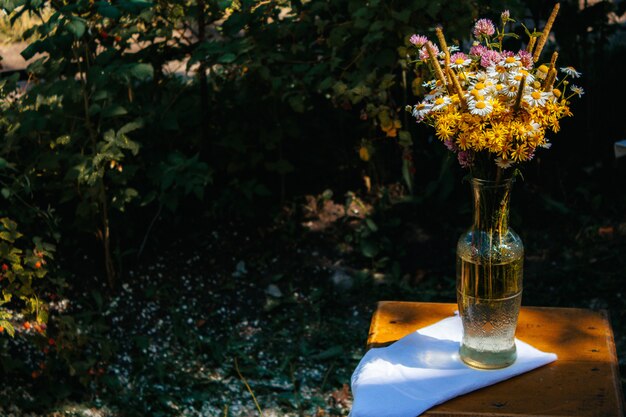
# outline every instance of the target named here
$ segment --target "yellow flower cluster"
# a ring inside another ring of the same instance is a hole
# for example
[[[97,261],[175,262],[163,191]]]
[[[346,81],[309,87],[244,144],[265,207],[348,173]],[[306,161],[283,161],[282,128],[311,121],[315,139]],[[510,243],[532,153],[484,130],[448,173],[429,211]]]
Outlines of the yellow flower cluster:
[[[559,120],[563,117],[572,115],[566,101],[547,101],[544,106],[525,107],[516,112],[504,102],[497,100],[492,101],[493,108],[488,115],[482,116],[465,111],[454,103],[458,98],[452,97],[450,105],[436,112],[432,112],[429,122],[435,127],[436,135],[443,142],[452,141],[460,151],[471,151],[476,152],[487,151],[497,156],[500,161],[521,162],[531,159],[537,147],[550,147],[545,138],[545,134],[548,129],[556,133],[560,128]]]
[[[420,103],[407,107],[418,122],[424,122],[434,127],[437,137],[452,151],[458,154],[459,162],[465,167],[472,166],[473,156],[480,152],[489,152],[499,167],[508,168],[514,164],[532,159],[537,148],[550,146],[546,138],[546,131],[559,132],[561,118],[572,115],[569,106],[569,99],[575,95],[582,96],[582,88],[569,84],[568,78],[577,78],[581,75],[572,67],[561,68],[564,78],[557,81],[556,61],[559,55],[554,53],[549,63],[535,66],[559,8],[557,3],[540,37],[532,37],[527,48],[516,52],[503,50],[502,43],[508,35],[505,29],[510,19],[508,12],[502,13],[502,28],[497,30],[492,22],[487,19],[480,19],[472,30],[477,39],[468,53],[459,52],[456,46],[448,47],[441,29],[437,28],[437,36],[441,50],[424,36],[413,35],[409,41],[419,48],[420,62],[429,64],[432,71],[432,79],[422,85],[428,92]]]

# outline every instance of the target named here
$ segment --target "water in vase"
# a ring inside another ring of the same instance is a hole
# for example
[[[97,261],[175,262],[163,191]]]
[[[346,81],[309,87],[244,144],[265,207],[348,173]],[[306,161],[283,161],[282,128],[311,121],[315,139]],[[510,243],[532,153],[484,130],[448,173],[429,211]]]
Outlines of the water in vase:
[[[474,260],[468,260],[461,256],[457,256],[457,298],[464,329],[464,333],[460,351],[461,358],[469,365],[480,368],[500,368],[509,365],[515,361],[516,355],[514,340],[518,317],[521,304],[523,264],[523,257],[506,260],[502,263],[495,264],[481,263]]]

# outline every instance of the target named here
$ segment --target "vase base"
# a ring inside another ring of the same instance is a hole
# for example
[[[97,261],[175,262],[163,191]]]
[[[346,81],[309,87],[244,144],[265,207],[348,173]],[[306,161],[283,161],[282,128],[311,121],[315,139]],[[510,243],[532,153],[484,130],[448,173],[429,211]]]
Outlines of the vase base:
[[[459,352],[462,361],[469,366],[478,369],[482,369],[486,370],[491,369],[499,369],[507,367],[513,364],[517,357],[515,344],[512,349],[496,352],[475,350],[462,345]]]

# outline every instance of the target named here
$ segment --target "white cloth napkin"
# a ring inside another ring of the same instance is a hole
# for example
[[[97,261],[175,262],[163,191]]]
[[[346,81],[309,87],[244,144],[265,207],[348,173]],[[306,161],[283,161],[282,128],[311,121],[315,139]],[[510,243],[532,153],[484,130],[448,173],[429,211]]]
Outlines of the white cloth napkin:
[[[555,361],[558,357],[553,353],[544,353],[527,344],[516,339],[517,357],[515,363],[506,368],[495,370],[478,370],[465,365],[459,357],[458,351],[462,335],[462,326],[460,317],[456,315],[408,335],[387,347],[370,349],[363,357],[352,376],[352,390],[354,399],[350,417],[415,417],[432,407],[458,396],[507,379]]]

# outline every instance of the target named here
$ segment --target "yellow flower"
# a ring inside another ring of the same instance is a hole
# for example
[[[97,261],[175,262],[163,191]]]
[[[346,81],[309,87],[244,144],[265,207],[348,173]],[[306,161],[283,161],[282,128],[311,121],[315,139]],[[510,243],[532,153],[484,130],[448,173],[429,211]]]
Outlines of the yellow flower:
[[[501,145],[500,149],[497,153],[498,156],[504,160],[506,160],[510,159],[511,147],[511,143],[507,141],[503,141]]]
[[[401,128],[402,125],[400,120],[396,119],[394,120],[389,117],[385,112],[379,117],[381,122],[381,129],[385,132],[387,137],[397,137],[397,129]]]
[[[452,111],[448,111],[448,112],[441,114],[438,115],[436,121],[436,126],[443,124],[447,125],[453,128],[457,126],[458,123],[461,118],[461,116],[458,112]]]
[[[360,159],[366,162],[369,161],[371,156],[370,153],[369,149],[365,146],[361,146],[359,150],[359,155]]]
[[[463,150],[467,150],[469,147],[468,138],[469,140],[469,134],[464,132],[457,137],[456,143],[462,151]]]
[[[478,152],[483,150],[486,146],[486,136],[483,132],[479,130],[475,130],[470,133],[469,140],[469,145],[473,150]]]
[[[525,143],[520,143],[515,147],[511,153],[511,157],[514,161],[519,162],[524,161],[528,159],[527,147]]]
[[[445,124],[438,124],[437,128],[436,129],[436,134],[439,139],[443,141],[449,139],[454,136],[454,131],[449,125]]]
[[[547,76],[549,69],[544,63],[537,68],[537,71],[536,76],[541,79],[545,78]]]

